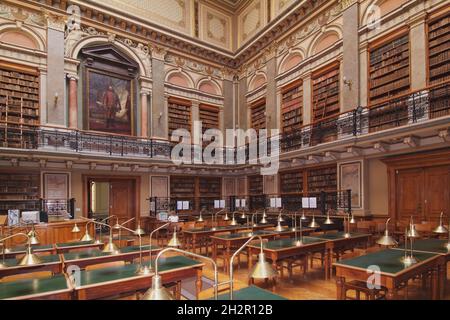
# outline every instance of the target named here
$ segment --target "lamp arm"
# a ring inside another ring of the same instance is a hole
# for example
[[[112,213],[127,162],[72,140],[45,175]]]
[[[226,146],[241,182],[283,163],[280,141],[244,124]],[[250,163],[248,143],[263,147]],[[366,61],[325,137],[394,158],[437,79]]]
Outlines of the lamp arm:
[[[119,225],[122,226],[123,226],[136,219],[135,218],[135,217],[132,218],[126,221]]]
[[[30,245],[30,239],[28,235],[24,233],[17,233],[6,237],[2,239],[0,239],[0,243],[2,243],[2,257],[3,263],[5,260],[5,248],[4,241],[5,241],[12,238],[19,236],[23,236],[27,238],[27,243],[29,247]]]
[[[153,234],[161,229],[170,225],[170,221],[169,223],[164,224],[152,231],[149,236],[149,264],[151,269],[152,259],[152,249],[151,251],[152,244],[152,240]]]
[[[139,260],[140,268],[142,265],[142,261],[143,263],[142,257],[142,238],[140,234],[138,232],[137,236],[139,237]],[[120,228],[128,231],[132,233],[136,234],[136,232],[128,228],[123,226],[124,225],[120,225]],[[151,250],[151,247],[148,249]]]
[[[230,272],[229,282],[230,288],[230,300],[232,300],[233,296],[233,280],[234,282],[233,275],[233,263],[236,256],[252,241],[256,238],[260,239],[261,253],[263,252],[263,240],[261,236],[259,235],[254,235],[247,240],[232,256],[230,260],[230,264],[229,268]]]
[[[209,261],[213,266],[214,268],[214,297],[216,301],[218,298],[218,271],[217,264],[213,259],[187,251],[176,248],[167,248],[162,250],[157,254],[157,256],[155,260],[155,275],[158,275],[158,262],[160,257],[165,253],[171,251],[179,252],[180,253]]]

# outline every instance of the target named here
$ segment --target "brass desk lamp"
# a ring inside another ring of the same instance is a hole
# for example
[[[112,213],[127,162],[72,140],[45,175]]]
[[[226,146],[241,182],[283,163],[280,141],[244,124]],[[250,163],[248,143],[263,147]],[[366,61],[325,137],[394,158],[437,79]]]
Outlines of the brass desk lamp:
[[[10,236],[0,239],[0,242],[3,243],[7,240],[18,236],[22,236],[27,238],[27,251],[24,257],[19,261],[19,265],[22,266],[28,266],[40,264],[42,263],[41,259],[36,255],[32,252],[32,248],[31,237],[28,235],[24,233],[17,233]],[[5,253],[3,249],[3,259],[1,263],[0,264],[0,269],[6,268],[8,267],[5,263]]]

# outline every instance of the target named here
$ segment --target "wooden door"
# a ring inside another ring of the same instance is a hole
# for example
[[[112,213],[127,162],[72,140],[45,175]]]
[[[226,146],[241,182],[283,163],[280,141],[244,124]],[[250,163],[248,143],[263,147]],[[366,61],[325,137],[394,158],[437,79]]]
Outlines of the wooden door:
[[[397,216],[397,220],[406,220],[413,216],[416,221],[422,220],[424,217],[424,194],[423,190],[424,186],[424,171],[421,167],[420,169],[410,169],[397,171],[396,178],[396,182]]]
[[[111,181],[110,194],[110,215],[116,215],[121,223],[136,216],[134,204],[135,195],[134,186],[134,181],[130,180],[115,180]],[[129,228],[135,226],[134,221],[126,225]]]
[[[425,169],[424,176],[424,190],[425,198],[424,196],[425,215],[428,219],[432,219],[434,220],[439,217],[441,210],[446,214],[450,213],[450,166],[440,166],[438,167],[433,167]]]

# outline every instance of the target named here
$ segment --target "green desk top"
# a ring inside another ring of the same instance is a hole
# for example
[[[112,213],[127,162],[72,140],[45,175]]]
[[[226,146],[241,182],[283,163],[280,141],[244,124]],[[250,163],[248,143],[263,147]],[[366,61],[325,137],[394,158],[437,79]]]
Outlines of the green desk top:
[[[111,256],[111,253],[105,253],[98,249],[89,249],[84,251],[65,253],[63,255],[65,261],[72,261],[76,260],[94,258],[98,257]],[[134,253],[138,253],[139,251],[139,246],[128,246],[130,247],[125,247],[120,249],[121,254]],[[143,245],[142,248],[143,252],[145,252],[149,250],[150,246],[148,245]],[[156,246],[151,246],[152,250],[158,250],[162,248],[160,248]]]
[[[369,266],[376,266],[380,268],[380,272],[384,274],[396,275],[410,269],[414,267],[415,265],[407,267],[403,264],[401,260],[404,256],[404,250],[391,249],[387,249],[381,251],[346,260],[343,260],[333,264],[338,266],[353,267],[353,268],[362,269],[366,270]],[[418,263],[428,260],[437,256],[436,254],[420,252],[414,252],[414,257],[420,262]]]
[[[221,227],[216,227],[216,230],[212,230],[212,228],[196,228],[184,230],[184,232],[192,233],[196,233],[211,232],[222,231],[233,230],[243,228],[240,226],[219,226]]]
[[[128,264],[123,266],[105,268],[101,269],[87,271],[85,270],[80,272],[80,287],[91,285],[124,279],[141,276],[136,274],[136,271],[139,266],[138,264]],[[161,272],[167,271],[199,265],[202,263],[182,256],[175,256],[173,257],[161,257],[158,261],[158,271]],[[152,265],[154,266],[154,260]]]
[[[65,277],[62,273],[51,277],[40,279],[27,279],[9,282],[0,283],[0,299],[9,299],[19,297],[23,297],[31,295],[41,294],[65,290],[69,290],[69,288]]]
[[[62,243],[57,243],[56,246],[58,248],[75,247],[91,245],[95,244],[94,243],[93,241],[78,241],[74,242]]]
[[[255,286],[251,286],[235,291],[233,295],[233,300],[289,300],[285,298],[268,291]],[[230,300],[229,292],[218,296],[218,300]]]
[[[33,251],[42,251],[51,250],[53,249],[53,245],[46,245],[36,246],[32,245]],[[19,253],[26,252],[27,248],[27,246],[18,246],[10,249],[11,253]]]
[[[450,254],[449,250],[447,248],[448,240],[432,239],[424,239],[422,240],[415,240],[413,244],[413,247],[414,251],[418,251],[434,253],[447,255]],[[404,250],[401,246],[400,247],[395,249],[401,250]]]
[[[333,240],[338,240],[345,239],[345,232],[329,232],[331,233],[326,233],[322,235],[314,235],[315,238],[323,239],[332,241]],[[369,234],[357,233],[353,232],[351,233],[350,234],[351,238],[361,237],[370,236]]]
[[[263,247],[266,249],[275,251],[280,250],[292,248],[296,247],[295,240],[295,238],[288,238],[286,239],[281,239],[269,241],[265,243],[263,243]],[[303,242],[304,246],[312,244],[323,243],[327,242],[326,241],[316,238],[305,236],[303,238]],[[254,245],[251,245],[251,247],[260,247],[259,243]]]
[[[61,262],[60,256],[58,255],[38,255],[42,262],[42,264],[54,263],[58,263]],[[7,266],[12,267],[19,267],[18,263],[20,262],[20,259],[13,258],[11,259],[6,259],[5,262]],[[27,266],[22,266],[25,267]]]

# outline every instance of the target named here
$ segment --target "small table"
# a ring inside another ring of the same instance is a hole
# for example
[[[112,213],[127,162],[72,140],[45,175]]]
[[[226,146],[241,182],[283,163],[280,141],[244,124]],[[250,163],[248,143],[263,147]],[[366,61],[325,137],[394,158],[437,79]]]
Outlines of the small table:
[[[274,269],[276,269],[279,261],[288,258],[298,256],[307,255],[319,252],[323,253],[326,257],[325,262],[325,277],[327,280],[329,276],[328,274],[329,268],[328,264],[330,260],[327,256],[329,255],[329,249],[328,251],[327,241],[313,237],[304,236],[303,239],[303,245],[299,246],[296,245],[296,239],[293,238],[273,240],[263,244],[263,251],[267,258],[271,259]],[[255,244],[247,246],[248,250],[248,265],[249,271],[253,264],[253,255],[259,254],[261,249],[260,245]],[[253,279],[249,279],[250,284]]]
[[[330,269],[328,273],[331,277],[333,274],[333,263],[332,265],[333,254],[336,254],[336,260],[339,261],[343,253],[348,250],[352,250],[358,246],[363,246],[366,250],[368,242],[369,243],[372,236],[371,234],[357,233],[351,232],[349,237],[345,237],[345,232],[331,232],[320,235],[316,235],[313,237],[320,239],[328,241],[328,250],[330,251],[327,257],[331,260],[326,263]]]
[[[22,266],[18,265],[20,259],[13,258],[5,260],[5,262],[8,267],[0,270],[0,278],[7,276],[13,275],[33,272],[48,271],[52,272],[54,274],[62,273],[62,263],[61,259],[59,255],[38,255],[42,262],[42,263],[36,265]]]
[[[76,266],[80,268],[80,269],[84,269],[88,266],[103,263],[115,261],[123,261],[131,263],[135,259],[139,258],[140,256],[139,246],[131,246],[120,249],[120,253],[118,254],[105,253],[98,249],[88,249],[83,251],[77,252],[69,252],[62,254],[63,259],[64,263],[64,268],[65,272],[72,266]],[[151,246],[147,245],[142,247],[142,253],[143,257],[149,256]],[[152,246],[151,250],[154,254],[158,253],[161,249],[160,247]]]
[[[225,232],[229,232],[234,233],[241,231],[239,230],[252,229],[255,231],[264,229],[269,228],[275,226],[272,224],[260,224],[254,227],[245,225],[231,226],[226,226],[218,227],[214,230],[211,228],[199,228],[184,230],[182,231],[184,239],[184,245],[186,250],[189,250],[195,253],[197,248],[197,244],[203,239],[207,239],[211,236],[217,233]]]
[[[96,248],[100,249],[104,247],[104,243],[96,243],[93,241],[79,241],[77,242],[61,243],[57,243],[55,246],[57,253],[60,254],[76,250],[85,249]]]
[[[401,260],[404,255],[404,250],[388,249],[355,258],[334,263],[336,271],[337,298],[341,300],[345,299],[344,285],[349,278],[353,280],[368,281],[371,272],[368,268],[372,266],[379,268],[380,284],[388,289],[386,299],[398,299],[397,291],[401,284],[419,275],[431,273],[432,299],[441,299],[441,294],[440,289],[442,278],[443,269],[445,266],[445,261],[444,257],[433,253],[417,252],[414,255],[419,262],[410,266],[405,266]],[[375,277],[377,275],[372,272]]]
[[[80,271],[78,280],[75,286],[75,294],[79,300],[86,300],[110,297],[120,293],[135,292],[149,289],[152,284],[152,276],[155,274],[141,275],[135,273],[139,266],[138,264],[129,264],[123,266],[87,271]],[[174,257],[161,258],[158,262],[159,272],[162,279],[162,283],[178,282],[191,277],[197,277],[196,285],[197,295],[201,290],[202,284],[201,280],[204,263],[181,256],[172,256]]]
[[[51,277],[39,279],[25,279],[16,281],[0,283],[0,299],[5,300],[70,300],[73,289],[70,281],[66,275],[62,274],[58,274]]]
[[[437,254],[443,256],[447,265],[450,260],[450,252],[447,248],[448,240],[432,239],[421,239],[419,240],[415,240],[413,244],[413,252],[425,252]],[[445,282],[447,279],[447,267],[445,267],[442,275],[444,283],[440,288],[440,293],[443,297],[445,293]],[[395,249],[404,251],[404,248],[397,247],[399,248],[393,248]]]
[[[247,287],[233,292],[233,300],[263,300],[267,301],[272,300],[288,300],[288,299],[261,288],[252,285],[252,286]],[[218,300],[230,300],[230,297],[229,293],[225,293],[218,296]]]
[[[260,236],[263,238],[274,239],[277,235],[277,233],[270,231],[259,230],[252,233],[247,232],[243,233],[236,233],[224,235],[214,235],[210,237],[212,242],[212,256],[213,260],[217,261],[217,256],[218,246],[221,245],[225,247],[224,256],[224,271],[228,273],[228,266],[232,255],[231,250],[239,248],[241,246],[253,236],[256,235]]]

